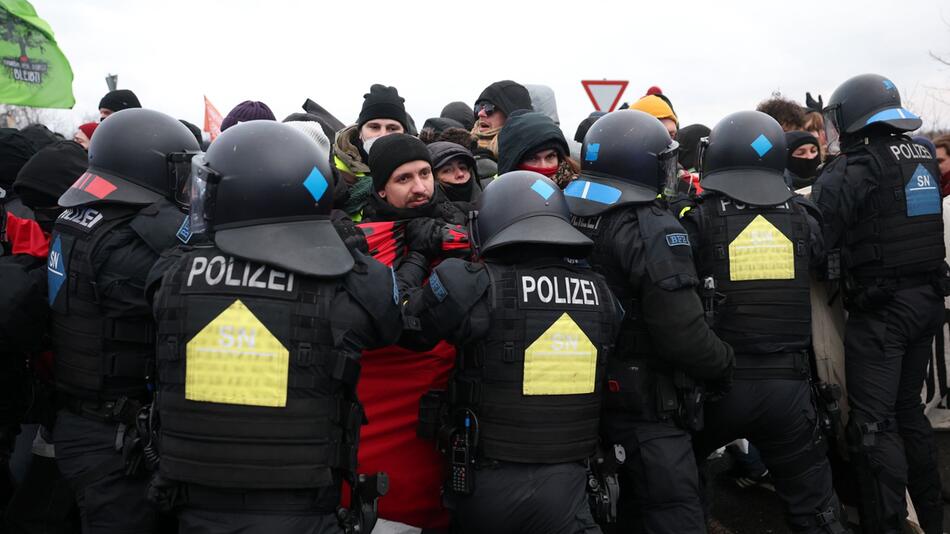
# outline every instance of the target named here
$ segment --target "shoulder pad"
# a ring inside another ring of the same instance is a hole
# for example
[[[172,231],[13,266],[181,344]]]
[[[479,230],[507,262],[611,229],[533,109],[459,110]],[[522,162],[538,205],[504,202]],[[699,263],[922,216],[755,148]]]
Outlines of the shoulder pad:
[[[351,251],[355,261],[355,267],[344,276],[344,285],[348,293],[380,324],[388,324],[394,321],[401,326],[399,306],[399,292],[395,282],[395,276],[393,270],[373,258],[358,251]]]
[[[178,235],[180,233],[190,238],[190,231],[187,227],[188,215],[183,213],[180,209],[170,202],[163,199],[140,210],[130,223],[132,230],[154,251],[159,254],[181,242]]]
[[[645,244],[647,271],[652,281],[663,289],[670,291],[686,287],[692,287],[699,283],[693,262],[691,245],[686,231],[673,215],[655,205],[648,205],[637,208],[638,221],[641,236]]]
[[[449,300],[462,310],[467,310],[479,300],[490,285],[490,278],[485,265],[466,261],[451,257],[434,268],[429,280],[429,285],[439,302]]]

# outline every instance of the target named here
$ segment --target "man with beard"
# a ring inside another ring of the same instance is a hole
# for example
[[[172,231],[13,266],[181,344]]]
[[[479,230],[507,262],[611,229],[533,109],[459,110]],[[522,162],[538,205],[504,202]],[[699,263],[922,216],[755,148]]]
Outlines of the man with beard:
[[[381,533],[448,530],[449,520],[439,489],[442,481],[441,458],[431,441],[417,436],[420,398],[432,389],[445,389],[455,358],[454,347],[443,341],[424,350],[395,345],[363,353],[361,374],[357,390],[369,422],[361,428],[359,462],[361,472],[387,472],[390,480],[389,492],[379,503],[379,521],[374,532]],[[368,196],[360,227],[366,235],[369,252],[377,259],[394,266],[400,290],[409,285],[402,280],[418,280],[427,276],[431,264],[451,254],[468,254],[468,244],[464,229],[467,216],[455,203],[446,200],[435,182],[429,150],[422,141],[409,135],[397,133],[381,137],[373,143],[368,159],[373,189]],[[389,235],[382,246],[379,237]]]

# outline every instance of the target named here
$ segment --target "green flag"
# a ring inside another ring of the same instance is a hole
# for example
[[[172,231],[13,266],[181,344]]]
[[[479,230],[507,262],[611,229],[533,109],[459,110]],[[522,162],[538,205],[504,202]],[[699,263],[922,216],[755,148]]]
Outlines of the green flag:
[[[72,108],[75,102],[72,91],[73,73],[68,61],[57,45],[51,28],[47,22],[38,17],[32,5],[25,0],[0,0],[0,103],[22,106],[52,108]]]

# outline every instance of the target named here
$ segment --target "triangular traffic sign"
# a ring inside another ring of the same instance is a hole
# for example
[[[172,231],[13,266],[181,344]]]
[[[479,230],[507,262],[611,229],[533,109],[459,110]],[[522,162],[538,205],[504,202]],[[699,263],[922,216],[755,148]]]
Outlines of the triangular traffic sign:
[[[583,80],[581,82],[596,110],[608,112],[614,110],[619,102],[622,95],[628,85],[628,81],[623,81],[615,80],[611,81],[605,80]]]

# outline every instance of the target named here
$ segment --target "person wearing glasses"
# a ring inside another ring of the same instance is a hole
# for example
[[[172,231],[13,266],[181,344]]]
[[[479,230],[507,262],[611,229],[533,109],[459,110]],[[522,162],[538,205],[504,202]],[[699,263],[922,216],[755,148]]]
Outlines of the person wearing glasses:
[[[478,148],[475,154],[479,179],[489,178],[497,174],[498,142],[498,135],[512,113],[518,110],[533,111],[530,95],[526,88],[522,85],[510,80],[504,80],[493,83],[484,89],[475,102],[474,108],[475,122],[472,133],[477,139]]]

